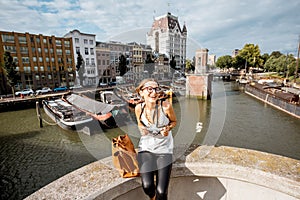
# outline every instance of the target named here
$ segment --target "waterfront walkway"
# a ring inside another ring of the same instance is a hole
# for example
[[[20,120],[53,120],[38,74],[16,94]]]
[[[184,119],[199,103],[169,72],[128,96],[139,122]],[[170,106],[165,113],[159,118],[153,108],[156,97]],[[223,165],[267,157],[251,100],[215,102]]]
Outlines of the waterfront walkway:
[[[172,173],[169,191],[169,199],[187,199],[191,200],[196,199],[211,199],[230,200],[251,199],[261,200],[265,199],[292,200],[300,199],[300,161],[280,156],[252,150],[228,147],[224,146],[217,147],[209,146],[199,146],[192,149],[174,163]],[[119,174],[112,164],[111,157],[109,157],[90,164],[62,177],[37,191],[24,200],[47,199],[114,199],[120,200],[133,199],[145,200],[148,199],[143,192],[141,186],[140,178],[131,178],[125,179],[120,177]]]

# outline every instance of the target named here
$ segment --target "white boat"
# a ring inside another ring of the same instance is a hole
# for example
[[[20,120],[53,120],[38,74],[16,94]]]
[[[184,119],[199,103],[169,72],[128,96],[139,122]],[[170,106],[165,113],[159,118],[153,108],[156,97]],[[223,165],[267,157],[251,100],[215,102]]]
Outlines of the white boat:
[[[55,100],[44,100],[42,101],[43,107],[44,110],[47,115],[62,128],[68,130],[75,130],[83,128],[87,123],[93,121],[93,117],[86,115],[86,113],[81,111],[74,107],[70,104],[66,102],[61,99],[57,99]]]

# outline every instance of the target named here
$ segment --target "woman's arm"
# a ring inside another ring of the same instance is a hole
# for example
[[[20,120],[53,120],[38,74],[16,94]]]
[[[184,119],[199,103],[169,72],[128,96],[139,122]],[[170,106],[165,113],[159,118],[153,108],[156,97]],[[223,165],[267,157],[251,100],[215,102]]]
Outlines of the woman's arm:
[[[142,104],[140,103],[141,104],[137,104],[135,107],[135,113],[136,117],[139,130],[142,136],[143,135],[147,135],[148,133],[147,129],[145,128],[147,127],[144,127],[140,120],[140,116],[142,111]]]
[[[175,112],[172,105],[167,101],[164,101],[163,104],[163,108],[166,115],[168,116],[169,120],[169,124],[165,127],[163,128],[162,133],[165,136],[167,136],[169,131],[176,126],[177,122],[177,120]]]

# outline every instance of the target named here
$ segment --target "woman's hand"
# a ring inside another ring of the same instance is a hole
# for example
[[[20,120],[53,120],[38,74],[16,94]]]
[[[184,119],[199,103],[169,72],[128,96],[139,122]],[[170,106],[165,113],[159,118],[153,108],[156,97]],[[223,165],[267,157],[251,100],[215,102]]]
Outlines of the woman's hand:
[[[148,134],[149,134],[149,132],[147,128],[148,127],[140,126],[139,125],[139,129],[142,136],[144,136]]]
[[[168,136],[170,129],[170,127],[169,126],[165,126],[165,128],[164,126],[160,132],[162,136]]]

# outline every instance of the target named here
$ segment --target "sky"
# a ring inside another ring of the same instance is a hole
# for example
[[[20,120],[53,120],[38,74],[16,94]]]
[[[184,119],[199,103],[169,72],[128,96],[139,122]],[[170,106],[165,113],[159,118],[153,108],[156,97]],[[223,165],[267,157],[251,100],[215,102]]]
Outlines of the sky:
[[[183,1],[177,0],[141,0],[135,1],[129,0],[11,0],[0,0],[0,31],[28,32],[32,34],[54,35],[61,38],[70,31],[76,29],[83,33],[95,34],[97,41],[106,42],[112,40],[122,42],[136,42],[146,44],[146,34],[150,31],[154,18],[170,13],[178,18],[181,27],[185,24],[188,32],[187,57],[192,59],[196,50],[202,48],[207,48],[209,53],[218,56],[231,55],[234,49],[242,49],[245,44],[254,44],[259,46],[262,54],[275,51],[297,55],[298,44],[300,37],[300,0],[187,0]]]

